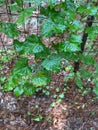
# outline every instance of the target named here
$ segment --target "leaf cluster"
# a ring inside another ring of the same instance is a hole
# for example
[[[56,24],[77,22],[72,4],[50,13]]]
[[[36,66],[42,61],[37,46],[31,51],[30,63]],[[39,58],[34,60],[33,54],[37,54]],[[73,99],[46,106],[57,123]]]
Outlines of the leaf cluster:
[[[98,7],[94,5],[92,1],[90,4],[88,4],[84,2],[75,3],[74,0],[68,0],[60,2],[57,2],[57,0],[42,0],[44,1],[36,0],[38,1],[32,0],[33,6],[37,6],[41,5],[40,10],[40,16],[44,18],[42,21],[41,28],[41,32],[39,36],[37,35],[32,35],[27,37],[24,42],[21,42],[15,39],[14,42],[14,46],[20,58],[18,58],[16,62],[13,70],[9,77],[8,82],[5,87],[5,91],[9,91],[13,90],[16,96],[19,96],[24,93],[24,94],[28,96],[33,94],[36,90],[36,88],[40,86],[44,86],[51,81],[51,78],[50,73],[52,72],[56,72],[54,73],[61,71],[65,68],[62,64],[63,59],[64,61],[68,60],[70,62],[79,61],[83,64],[85,64],[89,67],[91,65],[95,67],[96,61],[95,63],[94,59],[87,55],[83,54],[80,53],[81,49],[82,37],[83,32],[85,28],[85,24],[81,21],[84,20],[89,15],[93,15],[97,20],[98,16]],[[16,0],[16,2],[10,6],[12,10],[13,10],[15,6],[19,14],[18,16],[18,20],[14,23],[1,23],[0,21],[0,32],[1,32],[5,33],[8,37],[13,38],[19,36],[19,32],[17,28],[17,26],[25,23],[26,19],[28,19],[28,17],[32,16],[32,14],[35,9],[35,7],[31,7],[29,8],[23,9],[22,4],[20,0]],[[79,77],[76,79],[76,83],[81,89],[83,85],[81,78],[86,78],[88,77],[92,74],[81,67],[80,72],[82,76],[80,78],[78,73],[77,76]],[[42,39],[45,38],[59,37],[60,36],[62,37],[61,41],[56,44],[53,41],[51,49],[44,44]],[[89,35],[87,36],[93,40],[95,40],[96,39],[98,34],[98,30],[96,26],[92,26],[91,28],[86,28],[86,33]],[[34,59],[35,63],[31,67],[28,62],[28,58],[27,58],[29,54],[34,56]],[[98,94],[98,83],[96,83],[96,86],[93,91],[94,91],[97,96]],[[43,7],[43,3],[47,5]],[[93,81],[96,82],[97,78]],[[96,78],[96,76],[98,74],[94,74]]]

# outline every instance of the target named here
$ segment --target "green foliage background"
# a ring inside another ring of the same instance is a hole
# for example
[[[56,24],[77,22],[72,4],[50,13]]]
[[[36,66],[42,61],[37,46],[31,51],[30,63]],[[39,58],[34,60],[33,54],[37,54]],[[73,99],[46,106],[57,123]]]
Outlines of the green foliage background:
[[[98,96],[98,63],[94,59],[94,55],[91,55],[84,52],[83,54],[80,53],[81,49],[82,35],[85,29],[85,25],[87,17],[90,16],[94,16],[96,22],[98,19],[98,5],[97,7],[95,3],[98,1],[94,0],[90,1],[92,2],[87,3],[86,1],[78,0],[64,0],[61,2],[57,2],[57,0],[41,0],[43,1],[37,0],[32,0],[32,7],[27,8],[23,9],[22,4],[20,0],[16,0],[15,3],[9,5],[12,11],[17,11],[18,13],[18,20],[14,23],[8,22],[6,23],[0,22],[0,32],[6,33],[5,34],[9,37],[14,39],[13,43],[16,50],[19,56],[19,57],[16,62],[13,70],[8,78],[8,80],[4,88],[5,91],[9,91],[13,90],[15,95],[19,96],[24,93],[24,94],[28,96],[33,94],[39,86],[44,86],[50,82],[51,80],[51,72],[59,72],[63,70],[66,71],[65,67],[61,64],[63,60],[70,62],[80,61],[83,64],[79,71],[75,74],[73,74],[73,69],[71,68],[70,72],[73,76],[71,77],[75,77],[75,81],[77,86],[78,86],[80,91],[83,92],[82,90],[87,90],[84,87],[82,80],[84,78],[91,80],[95,83],[96,88],[93,88],[93,92]],[[18,26],[25,23],[25,20],[32,16],[33,11],[36,11],[36,6],[40,6],[40,16],[38,17],[43,17],[41,27],[41,31],[40,35],[33,35],[27,36],[24,42],[21,42],[15,39],[20,35],[20,31],[18,30]],[[86,30],[88,34],[89,47],[87,49],[88,51],[92,49],[90,45],[92,45],[90,43],[95,41],[97,39],[98,33],[98,24],[93,24],[92,28],[87,27]],[[62,38],[61,42],[57,43],[52,43],[51,48],[46,46],[43,42],[42,38],[51,38],[54,37],[62,37]],[[28,55],[32,55],[30,54],[34,55],[34,59],[35,61],[33,65],[31,67],[28,63]],[[90,70],[90,71],[85,69],[88,68],[83,66],[93,66],[95,69],[95,71]],[[42,7],[41,4],[42,2],[46,2],[48,6]],[[4,1],[0,0],[0,6],[3,6],[4,2]],[[28,2],[30,1],[26,0],[25,3],[30,3]],[[65,81],[67,79],[66,75],[65,77]],[[66,62],[65,61],[65,66],[67,66]],[[90,91],[88,89],[86,92]],[[70,79],[70,74],[69,77]]]

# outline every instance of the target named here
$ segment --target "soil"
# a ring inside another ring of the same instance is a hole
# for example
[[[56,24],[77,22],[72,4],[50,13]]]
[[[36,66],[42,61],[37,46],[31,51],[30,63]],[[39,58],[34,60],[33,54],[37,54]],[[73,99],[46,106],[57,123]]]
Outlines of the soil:
[[[17,98],[13,95],[13,92],[4,93],[0,92],[0,130],[97,130],[98,128],[98,101],[94,99],[94,94],[90,92],[90,93],[85,96],[83,96],[78,92],[76,87],[72,81],[69,81],[68,86],[71,88],[66,92],[64,93],[64,97],[61,102],[58,102],[58,98],[54,98],[53,99],[53,95],[57,95],[57,97],[63,92],[65,86],[63,82],[63,76],[59,74],[53,74],[53,80],[49,86],[50,86],[49,91],[51,96],[47,96],[41,92],[39,92],[29,97],[25,97],[23,94],[21,97]],[[60,92],[56,92],[55,90],[57,87],[60,88]],[[53,104],[54,102],[54,105],[50,105]]]

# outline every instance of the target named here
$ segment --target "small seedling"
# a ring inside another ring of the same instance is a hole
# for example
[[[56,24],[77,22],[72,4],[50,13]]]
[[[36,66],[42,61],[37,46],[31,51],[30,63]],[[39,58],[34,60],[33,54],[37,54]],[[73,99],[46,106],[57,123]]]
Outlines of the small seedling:
[[[47,96],[51,95],[49,94],[51,93],[47,90],[45,90],[41,91]]]
[[[51,97],[56,98],[57,98],[57,95],[55,94]]]
[[[62,102],[62,100],[63,99],[59,98],[57,100],[58,103]]]
[[[65,93],[63,93],[59,95],[59,98],[63,99],[65,97],[64,94]]]
[[[42,115],[38,115],[38,116],[32,119],[33,120],[38,122],[42,120],[43,119]]]
[[[63,89],[65,93],[67,90],[66,88]]]
[[[34,106],[36,110],[37,109],[40,107],[37,105]]]
[[[51,118],[49,114],[48,116],[47,114],[46,119],[48,122],[51,122]]]
[[[53,102],[49,105],[52,107],[56,106],[55,105],[55,102]]]
[[[56,92],[60,92],[60,88],[56,88],[55,90]]]
[[[27,116],[31,116],[31,112],[29,110],[27,113]]]
[[[46,86],[46,89],[49,89],[50,87],[51,86]]]

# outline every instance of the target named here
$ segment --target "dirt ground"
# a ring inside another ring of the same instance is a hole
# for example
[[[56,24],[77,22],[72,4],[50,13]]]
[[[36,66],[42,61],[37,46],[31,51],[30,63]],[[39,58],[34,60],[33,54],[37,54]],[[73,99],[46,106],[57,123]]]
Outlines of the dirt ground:
[[[64,93],[64,97],[62,100],[62,102],[58,102],[57,98],[53,98],[53,95],[58,95],[63,92],[64,88],[63,80],[63,76],[53,74],[53,82],[48,86],[50,86],[49,91],[51,96],[47,96],[41,92],[39,92],[29,97],[22,96],[18,98],[15,97],[12,92],[6,93],[4,93],[0,92],[0,130],[98,130],[98,101],[94,99],[94,97],[93,93],[89,93],[89,94],[83,97],[77,90],[76,86],[71,82],[69,82],[69,85],[70,89],[66,92]],[[58,86],[60,88],[60,92],[56,92],[55,90]],[[39,121],[35,119],[40,118]],[[50,105],[53,104],[55,105]]]

